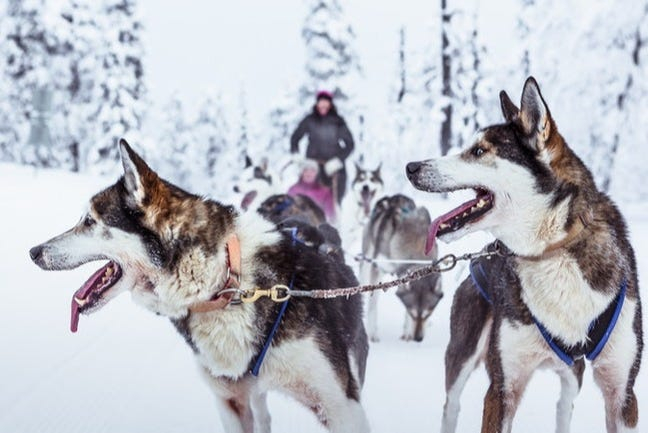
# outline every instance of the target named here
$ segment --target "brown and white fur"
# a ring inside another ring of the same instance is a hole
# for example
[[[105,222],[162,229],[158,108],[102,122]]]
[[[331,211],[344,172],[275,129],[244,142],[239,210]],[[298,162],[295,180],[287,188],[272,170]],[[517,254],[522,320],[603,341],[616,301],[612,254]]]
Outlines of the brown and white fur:
[[[114,185],[92,197],[86,216],[70,230],[32,249],[30,254],[35,263],[47,270],[71,269],[90,261],[111,259],[121,270],[121,278],[112,286],[98,294],[82,312],[93,312],[123,291],[130,291],[135,302],[154,312],[168,317],[192,349],[205,379],[215,395],[226,432],[270,432],[270,416],[266,404],[267,391],[277,390],[292,396],[314,412],[323,425],[333,432],[366,432],[369,428],[360,400],[368,347],[362,320],[361,297],[319,301],[292,298],[258,376],[251,376],[250,370],[279,311],[279,305],[266,298],[250,304],[228,305],[223,308],[205,312],[191,311],[192,305],[212,299],[228,278],[226,240],[235,235],[239,238],[241,263],[240,288],[246,290],[288,283],[294,275],[294,288],[310,289],[348,286],[358,284],[351,269],[339,261],[291,239],[255,212],[239,214],[234,208],[190,194],[159,178],[123,139],[119,144],[125,174]]]
[[[638,405],[633,389],[640,365],[643,344],[640,300],[635,259],[623,217],[609,198],[598,190],[590,172],[568,146],[559,132],[535,80],[529,77],[524,86],[519,109],[503,91],[500,95],[505,123],[483,128],[472,146],[460,154],[408,164],[406,172],[411,183],[419,189],[430,192],[445,192],[474,188],[479,194],[488,191],[488,212],[463,220],[452,229],[442,228],[440,238],[451,240],[477,230],[488,230],[514,254],[505,260],[492,280],[493,306],[485,305],[469,282],[464,282],[457,293],[452,314],[452,335],[446,358],[447,397],[443,431],[454,431],[457,417],[459,396],[468,376],[480,360],[484,360],[491,382],[484,401],[482,433],[509,432],[518,405],[533,371],[539,368],[551,368],[560,375],[563,390],[558,407],[558,432],[568,432],[571,413],[571,402],[578,392],[583,364],[579,360],[573,369],[567,368],[546,343],[530,317],[535,316],[552,335],[568,347],[587,342],[588,326],[616,299],[625,278],[627,282],[627,295],[616,326],[603,350],[591,364],[595,381],[604,395],[607,433],[637,432]]]

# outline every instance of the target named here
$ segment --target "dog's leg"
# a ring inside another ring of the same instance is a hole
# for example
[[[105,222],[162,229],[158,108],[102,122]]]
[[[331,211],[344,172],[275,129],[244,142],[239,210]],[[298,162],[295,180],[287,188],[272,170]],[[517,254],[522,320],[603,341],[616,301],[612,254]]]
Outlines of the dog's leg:
[[[561,386],[561,392],[559,401],[557,402],[556,421],[556,433],[569,433],[573,409],[573,403],[579,392],[582,384],[582,380],[585,364],[584,359],[580,359],[570,368],[563,368],[557,371],[560,378]]]
[[[414,337],[414,322],[411,317],[408,311],[406,309],[405,314],[403,332],[401,339],[407,341],[411,341]]]
[[[378,309],[378,301],[380,294],[380,290],[375,290],[368,295],[369,297],[367,313],[367,332],[369,337],[372,342],[379,342],[379,339],[377,315]],[[379,275],[379,270],[373,265],[367,266],[369,275],[367,280],[370,284],[374,284],[378,281]]]
[[[250,398],[249,385],[244,383],[235,383],[215,377],[205,368],[201,368],[200,371],[214,393],[222,424],[226,433],[255,433],[254,428],[254,416],[251,409],[250,402]]]
[[[450,325],[451,333],[445,356],[446,401],[444,407],[441,431],[445,433],[453,433],[456,429],[458,416],[460,408],[460,397],[465,385],[471,374],[484,357],[487,349],[492,326],[491,311],[489,304],[479,295],[470,278],[468,278],[456,289],[451,312]]]
[[[624,433],[637,431],[638,415],[638,403],[633,390],[641,359],[642,342],[641,337],[641,312],[632,299],[626,299],[622,312],[606,346],[592,364],[595,381],[602,391],[605,403],[607,433]]]
[[[479,365],[484,356],[487,345],[490,332],[491,320],[483,324],[482,332],[476,344],[469,346],[464,345],[465,341],[450,341],[446,351],[445,361],[446,369],[446,402],[445,402],[441,429],[442,433],[454,433],[456,429],[457,421],[460,408],[460,398],[463,390],[471,374]]]
[[[498,327],[493,325],[490,337],[487,359],[487,369],[491,382],[484,401],[484,412],[482,422],[482,433],[511,433],[513,419],[526,387],[534,371],[545,359],[546,349],[545,344],[534,325],[528,325],[514,324],[505,319]],[[534,349],[535,345],[538,349],[537,353]]]
[[[271,433],[271,417],[267,405],[267,395],[266,391],[261,393],[253,393],[250,397],[250,403],[252,410],[254,421],[254,433]]]

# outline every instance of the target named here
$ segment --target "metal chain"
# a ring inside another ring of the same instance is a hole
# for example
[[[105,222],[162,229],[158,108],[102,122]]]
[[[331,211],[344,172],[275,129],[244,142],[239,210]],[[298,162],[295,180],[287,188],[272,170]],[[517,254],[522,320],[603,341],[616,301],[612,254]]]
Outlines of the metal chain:
[[[435,261],[429,266],[422,267],[400,278],[385,282],[374,284],[332,289],[306,290],[290,290],[286,293],[291,297],[305,297],[317,299],[328,299],[338,297],[347,296],[346,297],[360,293],[369,292],[377,290],[385,290],[415,280],[421,279],[433,273],[442,273],[452,270],[456,265],[458,261],[468,261],[476,258],[493,256],[503,254],[500,248],[496,247],[494,251],[482,251],[474,253],[468,253],[458,256],[452,254],[448,254]]]

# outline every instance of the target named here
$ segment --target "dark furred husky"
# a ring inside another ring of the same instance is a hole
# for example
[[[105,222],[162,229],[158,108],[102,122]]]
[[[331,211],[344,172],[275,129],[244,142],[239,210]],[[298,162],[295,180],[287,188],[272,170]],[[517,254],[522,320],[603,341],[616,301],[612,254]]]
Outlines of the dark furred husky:
[[[119,144],[125,173],[116,183],[93,197],[86,215],[70,230],[32,249],[29,255],[41,268],[51,270],[71,269],[89,261],[109,260],[74,296],[72,326],[75,330],[78,313],[92,313],[123,291],[130,291],[134,300],[152,311],[169,317],[193,350],[209,385],[216,395],[223,423],[227,432],[270,432],[270,416],[265,403],[267,390],[279,390],[292,396],[312,410],[323,424],[332,432],[366,432],[368,425],[360,400],[368,349],[367,338],[362,323],[361,297],[320,301],[295,298],[290,300],[257,378],[250,373],[283,305],[264,297],[253,303],[234,304],[231,286],[246,291],[282,284],[308,290],[352,286],[358,284],[351,269],[333,257],[319,252],[252,212],[240,215],[231,207],[190,194],[160,179],[122,139]]]
[[[401,194],[381,198],[372,210],[370,219],[364,229],[362,249],[365,257],[373,259],[402,260],[435,260],[437,251],[426,257],[424,250],[427,228],[430,224],[429,212],[423,207],[417,207],[413,200]],[[402,339],[420,342],[424,337],[426,323],[443,296],[440,275],[435,273],[426,277],[398,287],[397,295],[405,307],[405,320]],[[370,264],[362,263],[361,272],[363,280],[370,284],[377,283],[381,273],[393,273],[401,276],[423,265],[419,263],[386,263]],[[378,341],[377,318],[377,307],[379,291],[375,291],[370,294],[367,316],[367,324],[369,335],[372,341]]]
[[[579,389],[584,355],[590,359],[595,380],[604,394],[607,432],[637,431],[638,407],[633,388],[639,369],[643,345],[640,301],[635,260],[623,217],[608,197],[597,189],[591,174],[561,137],[534,78],[529,78],[525,83],[519,110],[504,92],[500,94],[502,109],[506,122],[483,129],[472,146],[460,154],[408,164],[407,175],[414,186],[424,191],[439,192],[474,189],[478,197],[438,218],[431,224],[427,247],[433,246],[436,237],[451,240],[477,230],[489,230],[511,253],[489,276],[490,304],[466,281],[457,292],[452,314],[451,339],[459,338],[463,342],[450,341],[447,354],[447,398],[444,419],[444,431],[454,431],[460,394],[467,377],[481,359],[485,360],[491,383],[484,401],[482,432],[509,432],[516,409],[533,371],[541,367],[554,369],[560,376],[563,390],[558,407],[558,432],[568,432],[572,401]],[[611,330],[606,344],[600,346],[602,331]],[[562,360],[558,351],[568,354]]]

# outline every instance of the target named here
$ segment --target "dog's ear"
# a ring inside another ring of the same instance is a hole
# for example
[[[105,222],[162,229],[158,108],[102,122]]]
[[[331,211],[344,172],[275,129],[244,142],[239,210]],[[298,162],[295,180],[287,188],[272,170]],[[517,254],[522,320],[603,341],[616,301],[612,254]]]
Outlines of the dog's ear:
[[[382,161],[373,172],[376,177],[380,178],[381,177],[381,173]]]
[[[244,168],[248,168],[252,166],[253,164],[253,163],[250,157],[246,154],[245,155],[245,164]]]
[[[358,163],[354,161],[354,165],[356,170],[356,174],[360,173],[362,170]]]
[[[519,115],[519,111],[518,107],[514,104],[506,92],[503,90],[499,93],[500,99],[500,103],[502,112],[504,117],[507,122],[511,122],[515,120]]]
[[[119,147],[124,173],[124,184],[126,189],[134,200],[134,204],[141,204],[146,196],[146,186],[149,182],[148,181],[156,178],[155,174],[144,161],[130,146],[124,138],[119,139]]]
[[[552,131],[552,124],[550,112],[542,96],[538,85],[536,81],[532,76],[526,80],[522,94],[520,110],[517,121],[526,135],[529,137],[529,144],[538,151],[544,149]]]

